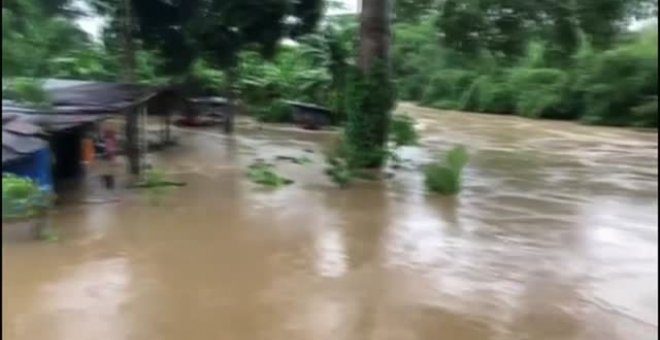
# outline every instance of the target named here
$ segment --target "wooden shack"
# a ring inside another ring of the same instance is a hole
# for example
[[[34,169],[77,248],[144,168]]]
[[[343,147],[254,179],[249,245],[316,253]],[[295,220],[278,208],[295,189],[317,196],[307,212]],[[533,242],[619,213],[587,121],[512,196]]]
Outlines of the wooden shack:
[[[87,115],[105,115],[122,118],[124,122],[125,150],[129,172],[134,175],[141,175],[146,167],[146,161],[145,157],[148,151],[147,130],[147,119],[150,114],[162,117],[163,121],[165,143],[169,142],[170,136],[169,132],[172,115],[186,110],[186,100],[177,90],[171,87],[157,87],[138,84],[115,83],[53,79],[49,79],[45,81],[44,87],[57,111],[61,114],[81,113]]]

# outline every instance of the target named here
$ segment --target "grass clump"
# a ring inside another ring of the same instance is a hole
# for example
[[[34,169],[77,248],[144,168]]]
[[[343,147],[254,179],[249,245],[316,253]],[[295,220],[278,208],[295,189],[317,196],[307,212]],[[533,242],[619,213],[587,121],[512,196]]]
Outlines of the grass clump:
[[[431,192],[447,195],[456,195],[461,191],[462,185],[462,173],[464,168],[468,161],[468,155],[466,150],[463,146],[459,146],[452,149],[445,155],[445,159],[443,163],[435,163],[428,166],[425,170],[425,187]]]
[[[394,144],[396,146],[416,145],[418,142],[419,136],[415,128],[415,123],[412,117],[411,117],[406,114],[397,114],[392,117],[392,120],[390,126],[390,139]]]
[[[149,200],[151,204],[155,205],[159,205],[161,203],[164,196],[172,191],[172,182],[164,171],[159,169],[150,169],[145,172],[144,178],[141,184],[142,187],[146,188],[147,195]]]
[[[274,166],[271,164],[261,162],[257,162],[249,166],[246,176],[252,181],[263,186],[271,187],[276,188],[291,184],[294,182],[289,179],[283,177],[277,174],[274,169]]]

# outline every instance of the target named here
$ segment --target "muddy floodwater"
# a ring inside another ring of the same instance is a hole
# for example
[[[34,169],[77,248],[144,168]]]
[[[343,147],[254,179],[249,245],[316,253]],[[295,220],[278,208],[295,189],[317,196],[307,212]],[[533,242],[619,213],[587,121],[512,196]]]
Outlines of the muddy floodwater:
[[[404,104],[398,109],[416,117],[422,134],[422,147],[403,148],[400,156],[412,162],[386,181],[358,183],[347,190],[337,189],[323,174],[323,149],[337,137],[334,133],[301,131],[290,128],[241,125],[233,138],[212,130],[174,130],[180,145],[153,155],[153,162],[187,185],[160,196],[157,206],[142,192],[123,190],[117,203],[81,203],[85,195],[104,195],[92,179],[85,187],[65,193],[50,222],[60,239],[56,242],[34,241],[21,236],[20,225],[3,226],[2,335],[7,340],[253,340],[426,340],[437,339],[460,340],[638,340],[657,339],[658,295],[658,184],[657,133],[496,116],[434,111]],[[458,143],[468,147],[471,157],[462,194],[455,199],[425,194],[420,167]],[[261,189],[245,178],[244,170],[255,158],[272,159],[278,156],[308,156],[313,164],[276,161],[278,171],[296,183],[278,190]]]

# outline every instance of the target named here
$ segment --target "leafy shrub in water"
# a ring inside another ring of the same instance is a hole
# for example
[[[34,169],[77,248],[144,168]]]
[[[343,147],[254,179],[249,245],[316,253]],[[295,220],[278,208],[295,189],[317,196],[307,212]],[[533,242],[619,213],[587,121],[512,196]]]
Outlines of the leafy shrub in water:
[[[260,162],[250,165],[247,172],[247,177],[255,183],[265,186],[272,187],[279,187],[291,184],[293,181],[289,179],[283,177],[277,174],[274,169],[273,165],[265,163]]]
[[[419,136],[415,128],[415,123],[412,117],[405,114],[397,114],[393,116],[390,126],[390,138],[395,145],[397,146],[414,145],[418,143]]]
[[[452,149],[446,154],[445,159],[443,163],[434,163],[425,168],[425,185],[428,191],[445,195],[454,195],[460,192],[462,185],[462,172],[468,161],[468,155],[465,148],[460,146]]]
[[[53,199],[53,195],[43,191],[38,187],[37,183],[28,178],[19,177],[15,175],[3,173],[2,178],[2,216],[3,220],[10,220],[34,217],[44,212],[52,206]]]

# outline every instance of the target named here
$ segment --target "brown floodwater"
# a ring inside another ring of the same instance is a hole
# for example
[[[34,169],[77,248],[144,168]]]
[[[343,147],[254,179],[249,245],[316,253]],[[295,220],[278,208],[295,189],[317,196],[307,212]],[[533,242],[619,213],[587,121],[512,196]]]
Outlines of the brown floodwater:
[[[405,147],[400,154],[412,162],[383,182],[363,182],[341,191],[324,177],[322,149],[337,137],[332,133],[309,133],[290,128],[242,124],[233,138],[213,131],[174,130],[180,145],[153,155],[154,163],[188,185],[163,195],[157,206],[142,192],[122,190],[120,202],[101,204],[82,200],[104,196],[95,179],[65,194],[49,222],[60,238],[57,242],[35,241],[24,235],[20,225],[3,225],[3,276],[2,333],[5,340],[114,340],[249,339],[426,340],[430,339],[635,340],[657,339],[658,295],[658,162],[656,133],[506,117],[436,111],[403,104],[399,107],[417,118],[422,135],[422,147]],[[466,145],[471,155],[462,194],[455,199],[426,194],[419,168],[455,144]],[[276,163],[280,173],[296,181],[293,185],[276,190],[261,189],[245,178],[244,170],[255,158],[272,159],[280,155],[312,158],[313,164]]]

